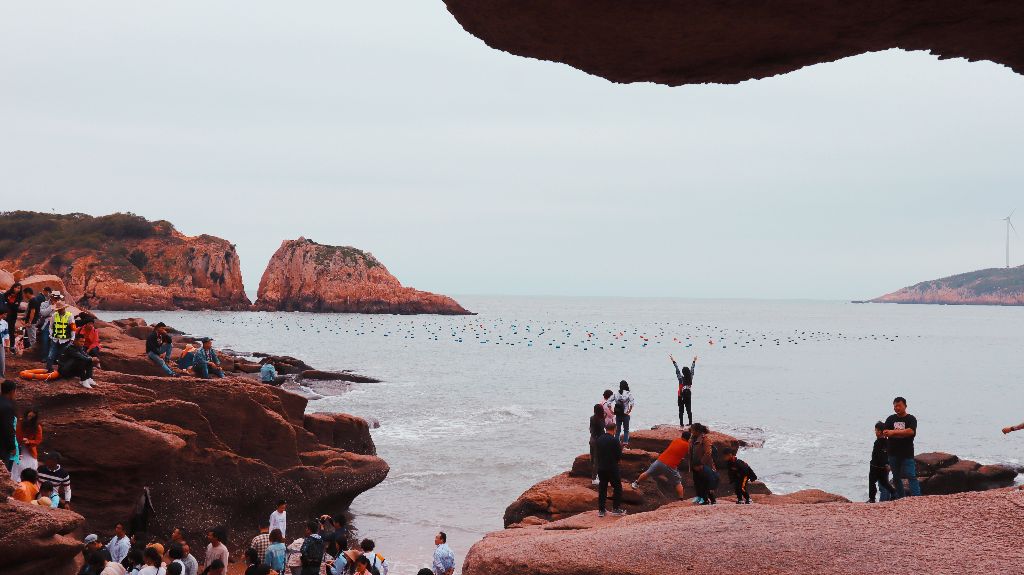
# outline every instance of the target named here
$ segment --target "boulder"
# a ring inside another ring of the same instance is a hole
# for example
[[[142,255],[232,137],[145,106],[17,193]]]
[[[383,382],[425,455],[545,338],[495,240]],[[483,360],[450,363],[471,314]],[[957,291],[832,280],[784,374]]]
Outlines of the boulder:
[[[1024,561],[1024,547],[1012,543],[1019,539],[1019,526],[1024,520],[1024,490],[1001,490],[936,497],[919,497],[871,505],[842,501],[820,505],[734,505],[698,506],[674,502],[645,513],[630,514],[621,518],[597,518],[595,510],[550,522],[525,518],[518,528],[489,533],[469,550],[462,568],[463,575],[631,575],[705,573],[720,575],[747,575],[755,573],[778,575],[858,575],[895,572],[893,560],[898,557],[898,572],[938,574],[978,573],[1013,573]],[[888,533],[914,533],[912,537],[879,536]],[[950,527],[950,518],[955,518],[955,528]]]
[[[53,510],[16,501],[8,496],[15,490],[5,466],[0,465],[0,571],[5,575],[73,575],[77,572],[76,559],[83,544],[72,535],[82,526],[83,519],[79,514],[60,509]]]
[[[944,468],[959,462],[959,458],[955,455],[942,452],[931,452],[916,455],[915,458],[916,471],[918,476],[929,476],[933,474],[940,468]]]
[[[255,308],[263,310],[325,312],[463,315],[470,313],[449,297],[420,291],[404,286],[370,253],[350,247],[324,245],[305,238],[284,241],[272,257],[261,279]]]
[[[322,444],[327,445],[355,453],[370,455],[376,455],[375,446],[369,432],[369,426],[366,420],[348,414],[332,413],[313,413],[305,415],[303,424],[305,429],[313,433]]]
[[[971,491],[978,491],[1006,487],[1013,484],[1018,472],[1011,467],[1000,465],[991,465],[983,466],[976,462],[962,459],[954,455],[940,452],[918,454],[915,458],[918,477],[923,495],[943,495]]]
[[[330,381],[343,381],[357,383],[379,383],[380,380],[370,377],[360,375],[346,371],[344,372],[336,372],[316,370],[305,370],[300,373],[299,380]]]

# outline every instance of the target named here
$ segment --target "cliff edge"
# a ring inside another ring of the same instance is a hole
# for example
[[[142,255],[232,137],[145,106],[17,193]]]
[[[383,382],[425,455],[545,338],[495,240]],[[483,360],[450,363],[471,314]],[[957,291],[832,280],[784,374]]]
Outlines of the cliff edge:
[[[235,246],[223,239],[207,235],[192,237],[180,233],[168,221],[150,221],[133,214],[117,214],[95,217],[84,214],[49,214],[19,211],[0,214],[0,267],[24,276],[48,274],[61,279],[72,302],[87,308],[107,310],[231,310],[248,309],[251,303],[245,293]]]
[[[470,313],[450,297],[421,291],[403,286],[372,254],[351,247],[323,245],[302,237],[296,240],[285,240],[272,257],[261,279],[255,305],[257,309],[279,311],[463,315]]]

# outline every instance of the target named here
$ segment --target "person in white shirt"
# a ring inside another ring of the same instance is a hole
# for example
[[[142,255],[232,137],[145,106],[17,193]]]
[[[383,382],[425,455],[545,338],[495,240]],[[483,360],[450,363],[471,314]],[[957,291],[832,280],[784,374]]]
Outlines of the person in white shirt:
[[[115,536],[111,538],[107,545],[107,549],[111,556],[112,562],[120,563],[125,559],[131,547],[130,538],[126,535],[123,523],[117,523],[115,526]]]
[[[165,575],[166,571],[160,552],[154,547],[147,547],[144,551],[144,559],[146,566],[139,571],[139,575]]]
[[[631,413],[635,405],[635,400],[630,391],[628,383],[623,379],[619,385],[619,391],[614,397],[614,412],[616,419],[616,437],[619,438],[624,449],[629,445],[629,434]]]
[[[287,521],[286,511],[287,505],[286,501],[282,499],[277,502],[276,510],[270,514],[269,528],[268,532],[278,528],[286,539],[287,533],[286,529]]]

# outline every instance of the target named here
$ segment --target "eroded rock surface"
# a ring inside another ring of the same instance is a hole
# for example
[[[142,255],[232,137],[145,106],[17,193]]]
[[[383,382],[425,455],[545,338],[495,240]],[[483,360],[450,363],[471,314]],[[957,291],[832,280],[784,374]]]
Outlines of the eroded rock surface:
[[[64,510],[52,510],[16,501],[9,497],[15,488],[5,467],[0,464],[0,573],[7,575],[72,575],[76,573],[75,557],[81,550],[83,544],[72,535],[82,524],[83,518],[76,513]]]
[[[993,61],[1021,73],[1024,69],[1024,4],[1013,0],[947,0],[890,2],[777,0],[770,2],[728,2],[717,0],[663,0],[651,2],[627,2],[615,0],[443,0],[463,28],[493,48],[527,57],[560,62],[615,82],[652,82],[670,85],[705,83],[734,83],[787,73],[810,65],[892,48],[929,51],[941,57]]]
[[[469,312],[449,297],[404,287],[373,255],[351,247],[322,245],[304,238],[284,241],[275,253],[262,276],[255,308],[264,310],[326,312],[418,314],[468,314]]]

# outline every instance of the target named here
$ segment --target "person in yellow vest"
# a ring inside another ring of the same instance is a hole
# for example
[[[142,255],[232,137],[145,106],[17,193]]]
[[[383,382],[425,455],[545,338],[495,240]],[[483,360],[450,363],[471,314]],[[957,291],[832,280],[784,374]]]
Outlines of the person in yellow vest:
[[[50,324],[50,334],[51,343],[49,352],[46,358],[46,367],[48,371],[53,371],[53,365],[55,361],[71,343],[74,339],[76,327],[73,316],[67,308],[67,304],[62,300],[57,302]]]

